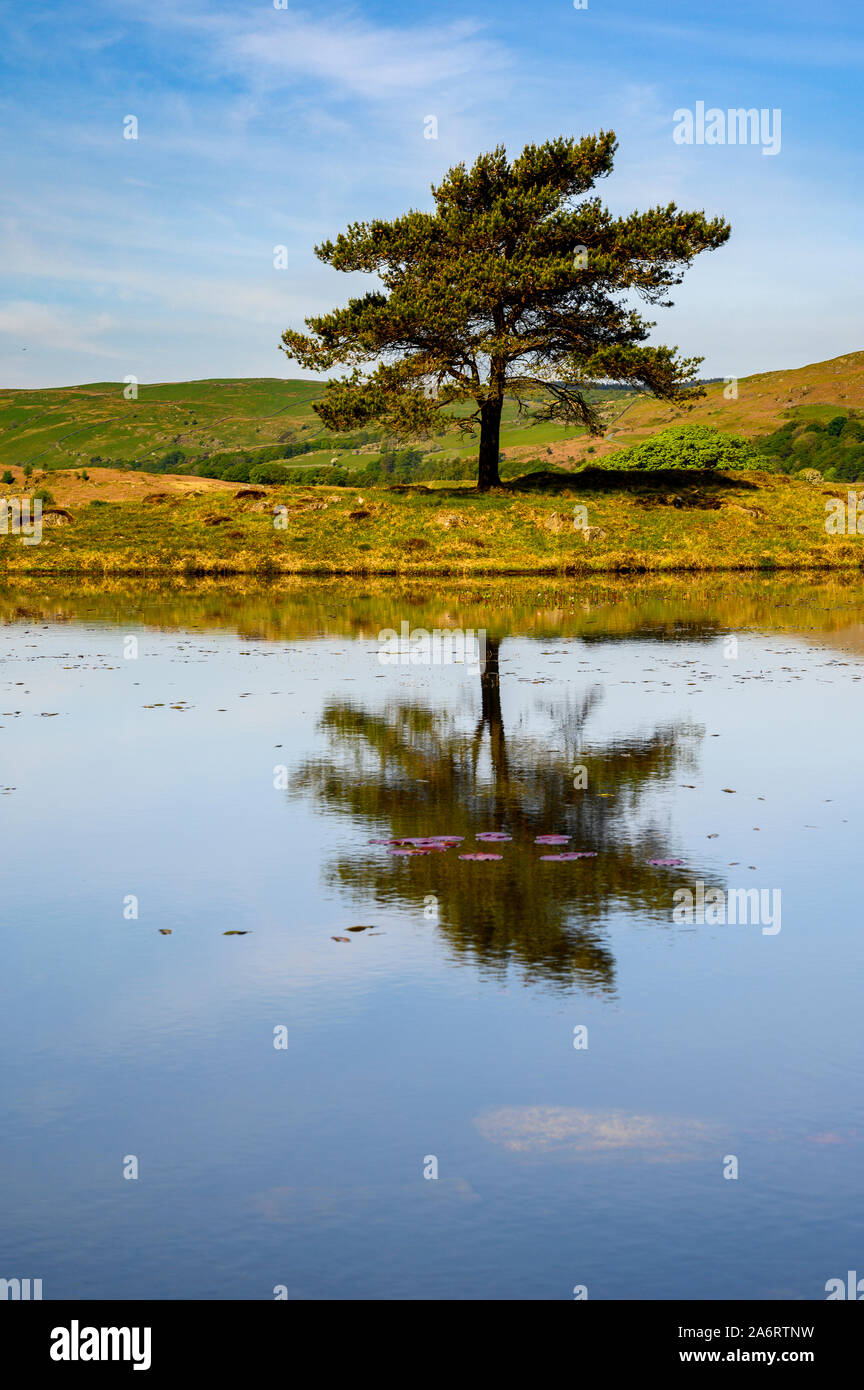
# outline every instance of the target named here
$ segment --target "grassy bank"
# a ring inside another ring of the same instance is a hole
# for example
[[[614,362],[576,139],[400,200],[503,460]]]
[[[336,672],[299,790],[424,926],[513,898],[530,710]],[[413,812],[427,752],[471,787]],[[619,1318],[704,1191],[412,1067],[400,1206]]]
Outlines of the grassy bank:
[[[482,496],[470,487],[379,489],[272,487],[249,496],[249,489],[222,487],[201,492],[187,491],[188,479],[158,480],[158,492],[119,500],[107,486],[95,499],[54,491],[55,501],[68,515],[45,513],[42,543],[26,546],[20,536],[0,536],[0,574],[162,575],[487,575],[504,573],[550,575],[688,571],[855,568],[864,560],[863,537],[825,534],[827,499],[846,496],[846,489],[767,473],[713,474],[660,473],[637,475],[593,469],[577,475],[534,477]]]

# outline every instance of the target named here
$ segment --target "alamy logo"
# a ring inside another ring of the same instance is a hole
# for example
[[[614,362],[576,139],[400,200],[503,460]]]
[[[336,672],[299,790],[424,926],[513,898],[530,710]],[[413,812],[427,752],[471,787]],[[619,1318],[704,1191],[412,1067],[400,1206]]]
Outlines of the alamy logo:
[[[855,491],[848,491],[845,503],[841,497],[834,497],[825,503],[826,518],[825,523],[826,534],[864,534],[864,496],[860,497]]]
[[[706,887],[704,882],[698,880],[694,888],[681,888],[674,891],[672,919],[676,924],[723,925],[762,925],[762,935],[775,935],[781,931],[781,889],[761,888],[723,890],[717,887]]]
[[[42,1300],[42,1279],[8,1279],[2,1278],[0,1282],[0,1299],[17,1301]]]
[[[55,1327],[51,1333],[50,1358],[56,1361],[133,1361],[133,1370],[149,1370],[151,1363],[151,1328],[145,1328],[80,1326],[78,1320],[72,1320],[70,1327]]]
[[[826,1282],[825,1289],[828,1297],[828,1301],[839,1300],[864,1301],[864,1278],[859,1279],[855,1270],[848,1270],[846,1281],[839,1278],[830,1279]]]
[[[428,630],[419,628],[411,630],[409,622],[402,620],[399,634],[393,629],[382,629],[378,635],[379,646],[378,659],[382,665],[439,665],[462,664],[478,669],[485,661],[485,629],[464,631],[460,629]]]
[[[21,535],[24,545],[35,545],[40,543],[42,536],[42,498],[35,498],[32,503],[32,521],[31,517],[31,498],[0,498],[0,535]]]
[[[725,111],[719,108],[706,109],[704,101],[698,101],[694,109],[680,108],[674,112],[673,141],[681,145],[762,145],[762,155],[777,155],[781,148],[781,109],[736,108]]]

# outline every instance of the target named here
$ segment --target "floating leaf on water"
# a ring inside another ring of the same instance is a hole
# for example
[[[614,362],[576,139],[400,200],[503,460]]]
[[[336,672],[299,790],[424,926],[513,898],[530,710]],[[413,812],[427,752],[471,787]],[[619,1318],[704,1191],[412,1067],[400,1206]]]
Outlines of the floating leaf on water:
[[[666,859],[654,859],[647,861],[651,866],[663,867],[683,865],[685,861],[679,858],[668,858]]]
[[[393,847],[389,848],[387,853],[391,855],[401,856],[422,855],[432,852],[427,848],[413,846],[405,848]]]
[[[347,928],[346,930],[350,932],[361,932],[373,929],[372,926],[362,925],[358,925]]]
[[[597,856],[597,852],[585,851],[575,851],[558,854],[550,855],[540,855],[541,862],[561,862],[570,861]]]
[[[736,794],[735,789],[731,789],[725,786],[722,790],[723,792],[731,794]]]
[[[350,943],[350,937],[344,936],[332,936],[331,939],[337,942],[346,942]]]
[[[568,835],[549,833],[551,834],[542,834],[535,837],[535,843],[539,844],[556,845],[568,843],[571,837]]]
[[[513,838],[508,834],[504,832],[498,832],[492,831],[490,832],[481,832],[477,833],[475,838],[479,841],[488,842],[509,842]]]
[[[248,931],[244,930],[230,930],[223,933],[224,936],[236,936],[248,934]]]
[[[163,935],[168,935],[172,934],[172,929],[159,929],[159,933]]]
[[[503,856],[498,854],[486,852],[476,852],[463,854],[458,856],[460,860],[479,861],[491,861],[502,860]]]

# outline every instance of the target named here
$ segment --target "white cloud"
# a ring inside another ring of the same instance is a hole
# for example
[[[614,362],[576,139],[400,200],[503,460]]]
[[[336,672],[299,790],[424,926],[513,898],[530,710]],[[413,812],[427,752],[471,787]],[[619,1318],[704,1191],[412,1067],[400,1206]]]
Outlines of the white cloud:
[[[77,311],[61,311],[33,301],[19,300],[0,309],[0,333],[16,339],[23,349],[35,344],[93,355],[116,356],[102,342],[95,340],[113,329],[115,322],[110,315],[101,313],[84,317]]]
[[[473,90],[479,75],[486,73],[490,79],[510,65],[502,47],[481,37],[477,25],[468,21],[415,28],[375,27],[358,19],[316,21],[298,13],[274,12],[275,21],[245,34],[234,34],[226,47],[230,54],[252,59],[262,72],[278,78],[312,77],[328,83],[341,94],[351,94],[375,101],[395,94],[420,93],[460,86],[470,77]]]

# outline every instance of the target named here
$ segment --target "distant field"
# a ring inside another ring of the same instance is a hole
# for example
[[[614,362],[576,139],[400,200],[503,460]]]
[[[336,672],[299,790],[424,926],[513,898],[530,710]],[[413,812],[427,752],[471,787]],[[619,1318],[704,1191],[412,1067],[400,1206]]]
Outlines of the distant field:
[[[324,432],[310,405],[321,393],[317,383],[263,379],[204,381],[138,387],[138,400],[125,400],[123,384],[106,382],[40,391],[0,391],[0,464],[28,464],[45,469],[87,466],[95,456],[140,464],[178,448],[193,454],[276,444],[284,434],[300,439]]]
[[[179,450],[185,455],[185,472],[212,455],[308,443],[314,448],[290,460],[293,468],[329,465],[335,455],[341,467],[356,470],[398,443],[373,430],[364,451],[333,445],[312,407],[323,389],[318,382],[271,379],[224,379],[138,386],[137,400],[125,400],[123,383],[104,382],[41,391],[0,390],[0,467],[32,465],[35,470],[82,469],[109,464],[141,468]],[[506,459],[523,463],[535,458],[558,465],[579,464],[641,439],[672,423],[689,420],[752,437],[770,433],[790,417],[825,420],[839,407],[849,409],[864,407],[864,351],[806,367],[742,378],[729,389],[722,382],[708,385],[704,397],[685,409],[628,393],[596,392],[608,421],[606,437],[591,438],[583,431],[537,419],[540,396],[521,415],[512,399],[505,402],[500,447]],[[448,433],[413,442],[436,460],[475,458],[477,439]],[[329,447],[314,449],[319,437]]]
[[[139,386],[137,400],[126,400],[123,383],[101,382],[66,388],[0,391],[0,466],[22,466],[29,463],[37,469],[81,469],[106,461],[141,467],[179,449],[189,458],[315,439],[328,434],[312,408],[322,389],[319,383],[295,380],[242,379],[200,381]],[[541,448],[567,440],[575,434],[572,427],[539,422],[530,415],[520,415],[514,402],[507,401],[502,421],[502,450],[517,446]],[[477,441],[454,432],[418,442],[420,448],[438,450],[450,457],[468,458],[476,453]],[[331,462],[332,448],[300,456],[293,467]],[[361,467],[370,456],[348,451],[339,458],[344,467]],[[380,435],[382,451],[387,441]]]

